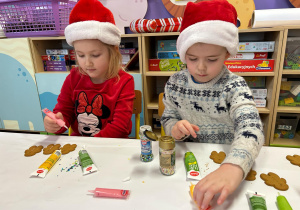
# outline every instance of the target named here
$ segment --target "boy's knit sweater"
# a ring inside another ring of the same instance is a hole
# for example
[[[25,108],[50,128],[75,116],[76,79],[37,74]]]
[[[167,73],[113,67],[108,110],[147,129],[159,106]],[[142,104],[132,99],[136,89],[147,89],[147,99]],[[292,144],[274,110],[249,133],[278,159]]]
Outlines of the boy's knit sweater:
[[[245,177],[251,168],[264,142],[263,126],[257,109],[252,97],[252,94],[247,84],[243,78],[232,73],[224,66],[222,72],[214,79],[206,83],[198,84],[194,82],[188,70],[183,70],[172,75],[166,84],[163,101],[165,105],[165,109],[161,121],[167,135],[171,135],[171,129],[179,120],[186,120],[193,124],[197,125],[200,129],[197,133],[197,139],[190,136],[185,141],[208,143],[232,144],[230,153],[226,155],[226,159],[222,163],[230,163],[238,165],[243,169]]]

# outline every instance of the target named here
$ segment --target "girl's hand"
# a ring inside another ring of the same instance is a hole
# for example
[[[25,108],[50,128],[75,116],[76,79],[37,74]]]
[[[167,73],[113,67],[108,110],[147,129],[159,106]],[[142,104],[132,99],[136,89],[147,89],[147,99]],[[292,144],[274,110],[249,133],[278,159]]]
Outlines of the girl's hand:
[[[196,132],[199,131],[199,127],[193,124],[191,124],[186,120],[180,120],[182,121],[178,121],[173,127],[171,131],[171,135],[177,140],[179,140],[185,137],[190,135],[194,137],[195,138],[197,137]]]
[[[210,202],[216,194],[221,193],[217,201],[217,205],[221,205],[231,193],[233,193],[242,181],[243,177],[243,170],[239,166],[227,163],[221,165],[218,169],[209,174],[197,183],[195,187],[193,196],[195,201],[201,210],[208,207]]]
[[[44,121],[44,126],[46,131],[50,133],[55,133],[62,128],[57,124],[56,125],[56,121],[47,116],[45,116]],[[64,120],[63,116],[61,112],[59,112],[55,114],[55,117],[58,119]]]

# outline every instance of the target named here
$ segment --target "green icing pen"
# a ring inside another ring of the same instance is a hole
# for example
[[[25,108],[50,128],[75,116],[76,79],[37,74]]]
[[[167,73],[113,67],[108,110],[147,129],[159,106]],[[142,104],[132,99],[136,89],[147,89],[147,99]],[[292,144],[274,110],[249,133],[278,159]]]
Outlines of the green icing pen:
[[[86,175],[97,171],[97,169],[91,158],[88,153],[86,149],[85,148],[84,146],[79,152],[78,155],[79,153],[79,159],[81,166],[83,174],[84,175]]]
[[[292,209],[286,198],[278,193],[277,200],[277,205],[279,210],[292,210]]]
[[[200,180],[202,178],[200,172],[197,162],[197,161],[193,153],[188,151],[188,152],[185,153],[185,165],[187,173],[187,179]]]

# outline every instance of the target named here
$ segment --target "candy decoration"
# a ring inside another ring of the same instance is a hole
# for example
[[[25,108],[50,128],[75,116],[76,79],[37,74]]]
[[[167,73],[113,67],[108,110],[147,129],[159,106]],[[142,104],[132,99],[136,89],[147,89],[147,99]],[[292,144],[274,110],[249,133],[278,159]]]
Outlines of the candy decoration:
[[[183,18],[179,17],[178,18],[174,18],[154,19],[149,19],[151,20],[145,19],[139,19],[135,20],[130,23],[130,30],[133,32],[138,33],[142,33],[161,32],[179,32],[181,27],[182,19]]]

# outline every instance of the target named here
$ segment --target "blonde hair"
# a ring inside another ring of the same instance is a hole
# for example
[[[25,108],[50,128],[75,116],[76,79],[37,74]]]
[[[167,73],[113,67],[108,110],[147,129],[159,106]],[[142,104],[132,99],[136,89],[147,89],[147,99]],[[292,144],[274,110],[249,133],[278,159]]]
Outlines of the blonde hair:
[[[106,71],[105,79],[107,80],[116,77],[118,81],[119,80],[119,76],[118,73],[120,69],[123,70],[125,69],[122,66],[122,56],[119,50],[118,46],[109,45],[105,43],[101,42],[107,47],[109,55],[109,65],[107,73]],[[76,64],[78,65],[78,69],[81,74],[86,75],[87,75],[83,70],[78,64],[77,60],[77,56],[76,59]]]

